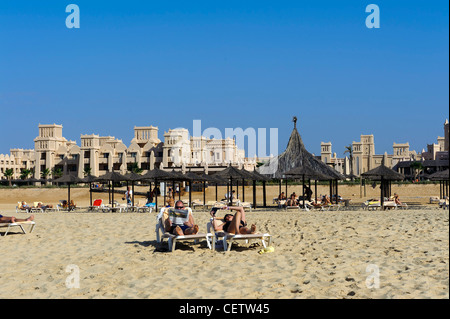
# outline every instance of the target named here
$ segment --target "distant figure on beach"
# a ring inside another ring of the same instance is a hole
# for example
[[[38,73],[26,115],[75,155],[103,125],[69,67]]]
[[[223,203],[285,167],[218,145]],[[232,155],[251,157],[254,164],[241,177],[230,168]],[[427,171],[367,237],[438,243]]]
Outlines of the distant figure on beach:
[[[322,199],[322,203],[323,207],[325,205],[331,205],[331,202],[329,197],[327,196],[329,195],[324,195]]]
[[[9,217],[1,215],[0,216],[0,223],[11,223],[20,222],[33,221],[34,219],[34,215],[32,215],[26,219],[19,219],[15,217]]]
[[[153,195],[154,197],[153,192],[154,191],[148,191],[147,194],[147,202],[146,204],[152,203],[153,201]]]
[[[169,187],[168,192],[168,196],[169,198],[173,198],[173,191],[171,187]]]
[[[282,193],[278,196],[278,200],[286,200],[286,194],[285,196],[284,192],[280,192]]]
[[[125,194],[125,198],[128,206],[129,205],[132,203],[132,191],[128,185],[127,190]]]
[[[227,232],[231,234],[254,234],[256,231],[256,225],[252,224],[250,228],[248,228],[245,216],[245,211],[243,207],[227,206],[220,209],[234,210],[237,212],[233,215],[234,214],[227,214],[224,216],[222,224],[215,226],[215,231],[223,231]],[[211,214],[214,218],[215,212],[211,211]]]
[[[395,204],[400,205],[401,207],[402,203],[399,198],[399,195],[396,193],[394,193],[394,198]]]
[[[45,211],[47,208],[53,208],[53,205],[50,204],[46,205],[42,204],[44,203],[39,202],[37,206],[39,208],[40,208]]]
[[[173,207],[175,206],[175,202],[173,198],[171,197],[170,196],[167,200],[167,204],[166,207]]]
[[[295,191],[294,194],[293,192],[288,200],[287,199],[286,205],[289,206],[297,206],[298,204],[298,200],[297,202]]]
[[[305,185],[304,189],[304,193],[303,196],[309,201],[311,201],[311,198],[313,193],[310,187],[309,187]]]
[[[190,211],[191,210],[187,210],[188,220],[181,224],[176,224],[172,222],[170,216],[169,212],[169,218],[166,219],[165,224],[165,231],[175,235],[183,236],[181,235],[188,235],[197,234],[200,228],[195,223],[192,215]],[[178,200],[175,205],[175,210],[185,210],[184,203],[180,200]],[[177,214],[177,212],[175,211],[172,213]]]
[[[231,200],[232,202],[235,198],[236,200],[235,191],[234,189],[232,192],[229,192],[225,194],[225,199],[227,200]]]

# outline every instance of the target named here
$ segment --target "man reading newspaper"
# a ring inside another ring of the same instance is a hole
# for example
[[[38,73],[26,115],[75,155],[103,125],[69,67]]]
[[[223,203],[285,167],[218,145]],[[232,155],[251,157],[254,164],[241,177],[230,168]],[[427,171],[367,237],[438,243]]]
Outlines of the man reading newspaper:
[[[179,200],[175,204],[175,208],[169,208],[168,215],[169,213],[169,218],[166,219],[165,230],[170,233],[176,235],[188,235],[197,234],[199,229],[198,225],[195,224],[193,217],[189,209],[185,209],[183,202]]]

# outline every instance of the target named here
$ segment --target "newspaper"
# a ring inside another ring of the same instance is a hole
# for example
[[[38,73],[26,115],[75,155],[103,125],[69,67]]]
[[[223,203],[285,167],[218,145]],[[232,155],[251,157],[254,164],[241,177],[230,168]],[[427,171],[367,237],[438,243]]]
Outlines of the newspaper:
[[[170,208],[168,214],[169,212],[169,217],[172,224],[181,225],[182,225],[189,220],[189,211],[186,209],[178,209]]]

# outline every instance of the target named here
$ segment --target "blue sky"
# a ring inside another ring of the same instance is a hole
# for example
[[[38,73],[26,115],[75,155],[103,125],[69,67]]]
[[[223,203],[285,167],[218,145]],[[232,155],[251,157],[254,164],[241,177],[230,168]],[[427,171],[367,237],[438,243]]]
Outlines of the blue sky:
[[[215,127],[224,132],[225,128],[278,128],[280,153],[284,150],[293,126],[291,120],[295,114],[299,119],[298,129],[309,152],[320,154],[320,141],[333,142],[333,152],[342,157],[346,145],[359,140],[361,134],[374,134],[376,154],[392,153],[392,143],[409,142],[412,149],[420,151],[443,134],[443,123],[448,116],[449,90],[449,6],[447,1],[212,1],[143,1],[19,0],[0,2],[0,109],[3,116],[0,127],[0,153],[9,153],[10,147],[34,148],[33,140],[38,134],[37,124],[62,123],[64,136],[79,143],[81,134],[110,135],[122,139],[127,146],[133,137],[133,126],[158,125],[160,140],[169,128],[184,127],[192,131],[193,120],[202,120],[202,128]],[[376,3],[380,9],[381,29],[368,29],[365,25],[366,5]],[[80,7],[80,29],[68,29],[65,24],[66,16],[65,8],[72,2]]]

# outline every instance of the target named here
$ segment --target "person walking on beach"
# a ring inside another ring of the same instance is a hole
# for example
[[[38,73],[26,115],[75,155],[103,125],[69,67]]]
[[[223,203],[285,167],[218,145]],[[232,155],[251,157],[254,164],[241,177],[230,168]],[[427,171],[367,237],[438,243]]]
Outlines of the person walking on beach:
[[[131,199],[132,193],[131,189],[129,188],[131,187],[127,187],[127,192],[126,190],[125,196],[127,203],[127,205],[131,205],[132,201]]]

